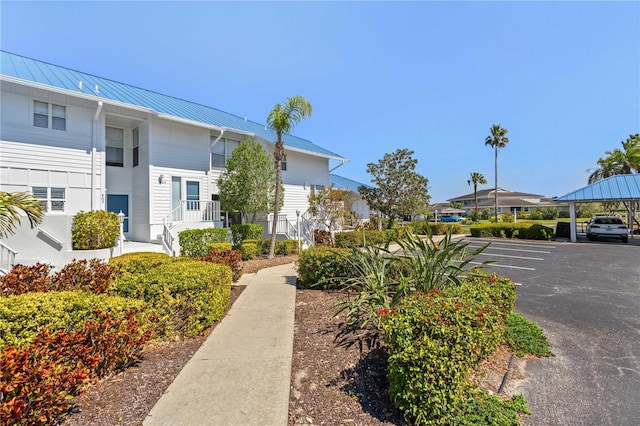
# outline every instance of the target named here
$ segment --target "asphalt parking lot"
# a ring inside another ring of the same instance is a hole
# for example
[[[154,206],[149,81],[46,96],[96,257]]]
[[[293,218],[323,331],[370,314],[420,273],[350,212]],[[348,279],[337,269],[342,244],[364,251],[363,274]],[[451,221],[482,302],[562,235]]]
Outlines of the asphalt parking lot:
[[[529,361],[526,368],[527,379],[519,386],[534,414],[525,420],[525,425],[640,425],[640,239],[630,240],[628,245],[612,239],[588,243],[585,238],[576,243],[492,240],[491,246],[480,256],[480,260],[496,260],[488,269],[510,277],[519,285],[516,311],[537,322],[545,331],[555,357]],[[486,240],[472,238],[470,247],[476,247]]]

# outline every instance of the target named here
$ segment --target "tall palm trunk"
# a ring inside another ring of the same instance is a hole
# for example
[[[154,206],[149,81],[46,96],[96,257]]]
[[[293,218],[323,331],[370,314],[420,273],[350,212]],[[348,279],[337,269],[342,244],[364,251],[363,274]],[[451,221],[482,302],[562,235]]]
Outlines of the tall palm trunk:
[[[271,234],[270,248],[268,258],[273,258],[275,251],[275,246],[279,212],[280,208],[279,202],[281,195],[281,183],[282,179],[281,168],[281,164],[284,154],[284,146],[281,140],[281,135],[278,133],[274,153],[276,165],[275,199],[273,219]]]
[[[495,173],[494,206],[494,211],[495,223],[498,223],[498,147],[499,146],[495,145]]]
[[[477,189],[477,182],[474,181],[474,192],[475,210],[475,220],[478,221],[479,219],[479,210],[478,206]]]

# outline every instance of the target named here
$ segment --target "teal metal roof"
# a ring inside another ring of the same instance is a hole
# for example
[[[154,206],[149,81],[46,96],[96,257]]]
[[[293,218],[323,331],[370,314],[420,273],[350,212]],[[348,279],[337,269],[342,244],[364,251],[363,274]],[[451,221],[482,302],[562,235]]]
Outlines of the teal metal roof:
[[[334,174],[329,175],[330,180],[330,184],[334,186],[338,189],[348,189],[358,194],[358,186],[364,186],[369,188],[373,188],[369,185],[365,184],[352,180],[351,179]]]
[[[626,174],[624,175],[617,175],[606,178],[560,197],[554,198],[554,201],[599,201],[640,200],[640,174]]]
[[[115,81],[3,51],[0,51],[0,74],[15,78],[96,97],[101,100],[111,100],[153,110],[157,112],[184,119],[200,122],[205,124],[253,133],[269,141],[275,141],[276,137],[275,133],[264,125],[206,106]],[[310,141],[287,133],[283,138],[285,145],[324,156],[341,160],[345,158]],[[93,90],[97,85],[99,89],[97,95]],[[82,89],[78,88],[78,82],[82,82]]]

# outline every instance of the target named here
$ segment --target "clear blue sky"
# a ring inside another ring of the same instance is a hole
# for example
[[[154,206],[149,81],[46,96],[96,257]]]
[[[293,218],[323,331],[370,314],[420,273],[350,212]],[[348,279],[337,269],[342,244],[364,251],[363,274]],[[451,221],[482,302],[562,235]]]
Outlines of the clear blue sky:
[[[366,165],[399,148],[414,149],[419,172],[428,178],[434,203],[473,191],[467,184],[470,172],[482,172],[493,187],[493,150],[483,145],[492,123],[509,129],[510,144],[499,152],[499,185],[505,188],[557,197],[584,185],[598,158],[640,129],[640,2],[118,2],[1,2],[1,49],[211,106],[262,123],[275,104],[293,95],[304,95],[313,105],[313,116],[296,127],[294,133],[352,160],[335,172],[368,184]]]

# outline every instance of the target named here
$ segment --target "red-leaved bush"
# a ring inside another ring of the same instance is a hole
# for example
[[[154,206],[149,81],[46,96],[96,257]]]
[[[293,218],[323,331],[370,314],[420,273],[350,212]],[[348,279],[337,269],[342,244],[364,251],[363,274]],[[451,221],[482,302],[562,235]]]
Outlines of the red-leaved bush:
[[[232,278],[233,282],[237,282],[242,275],[242,252],[238,250],[215,250],[210,252],[207,256],[198,258],[197,260],[220,264],[231,267],[232,272]]]
[[[101,320],[86,323],[83,329],[71,333],[61,332],[53,334],[45,330],[40,332],[32,343],[22,347],[11,346],[0,352],[0,425],[16,425],[55,424],[65,417],[72,406],[69,399],[81,393],[83,387],[87,382],[105,377],[133,365],[140,357],[143,346],[150,340],[153,332],[149,326],[141,327],[135,316],[136,312],[130,311],[122,318],[113,318],[109,313],[97,312]]]
[[[51,275],[52,266],[48,264],[37,263],[33,266],[15,265],[7,275],[0,277],[0,296],[17,295],[30,292],[65,291],[81,290],[93,293],[104,293],[119,274],[119,269],[98,259],[84,260],[74,260],[57,272]]]

